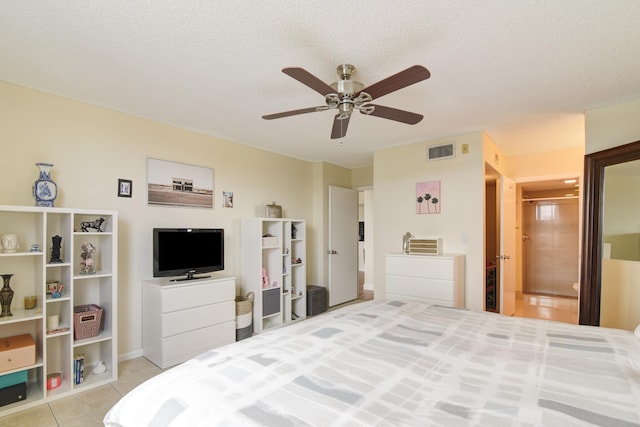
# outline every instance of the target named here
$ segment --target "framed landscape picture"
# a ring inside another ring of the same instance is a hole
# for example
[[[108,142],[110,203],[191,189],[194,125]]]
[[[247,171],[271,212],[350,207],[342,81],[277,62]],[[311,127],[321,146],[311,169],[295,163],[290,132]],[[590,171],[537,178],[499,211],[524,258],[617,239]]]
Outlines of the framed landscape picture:
[[[209,208],[214,209],[214,169],[163,160],[147,158],[147,204],[152,205],[179,206]]]

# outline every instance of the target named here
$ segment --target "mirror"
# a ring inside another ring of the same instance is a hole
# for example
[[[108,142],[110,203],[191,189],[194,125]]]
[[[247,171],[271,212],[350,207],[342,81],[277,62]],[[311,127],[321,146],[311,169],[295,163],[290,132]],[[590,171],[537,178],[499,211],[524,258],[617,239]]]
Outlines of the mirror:
[[[640,159],[605,167],[603,215],[602,222],[603,260],[609,259],[629,261],[640,261],[640,197],[637,197],[640,186]]]
[[[618,233],[620,229],[613,225],[616,218],[629,217],[625,212],[620,212],[620,203],[626,199],[627,203],[631,197],[638,197],[634,195],[620,195],[613,187],[621,172],[640,175],[640,140],[632,143],[585,155],[583,225],[579,324],[599,326],[601,322],[603,259],[611,259],[612,255],[618,257],[629,257],[630,250],[623,247],[633,245],[634,236],[622,237],[623,242],[617,241],[616,234],[629,234],[640,233],[640,217],[635,213],[636,225],[625,226],[624,232]],[[605,184],[605,176],[612,178]],[[634,203],[629,206],[639,206]],[[609,207],[609,201],[613,202]]]

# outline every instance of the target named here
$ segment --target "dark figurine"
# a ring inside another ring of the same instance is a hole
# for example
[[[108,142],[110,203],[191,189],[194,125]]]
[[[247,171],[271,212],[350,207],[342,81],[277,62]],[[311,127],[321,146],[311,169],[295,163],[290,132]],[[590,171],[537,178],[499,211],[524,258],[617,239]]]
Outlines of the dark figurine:
[[[50,263],[62,263],[63,261],[60,257],[61,245],[62,237],[58,235],[52,237],[52,243],[51,256]]]
[[[93,229],[97,232],[104,232],[101,228],[105,220],[104,218],[97,218],[97,219],[93,221],[89,221],[81,222],[81,231],[83,232],[87,232],[90,230],[88,229]]]
[[[11,305],[14,294],[14,290],[10,286],[10,280],[13,274],[2,274],[3,282],[4,285],[0,291],[0,298],[1,310],[0,317],[13,316],[11,312]],[[10,357],[8,361],[11,361]]]

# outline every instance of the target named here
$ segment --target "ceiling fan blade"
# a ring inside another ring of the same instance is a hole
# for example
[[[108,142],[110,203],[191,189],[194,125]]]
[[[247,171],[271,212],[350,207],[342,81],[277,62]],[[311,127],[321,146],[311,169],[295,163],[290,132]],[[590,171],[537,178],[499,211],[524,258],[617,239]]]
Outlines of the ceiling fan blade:
[[[407,69],[384,79],[362,90],[361,92],[366,92],[374,99],[378,98],[392,92],[403,88],[429,78],[431,73],[424,67],[419,65],[415,65]]]
[[[350,118],[350,116],[339,120],[340,114],[337,114],[334,119],[331,136],[331,139],[338,139],[344,137],[346,134]]]
[[[423,119],[423,115],[415,113],[397,109],[389,107],[371,104],[368,104],[364,107],[368,107],[370,106],[374,107],[373,111],[369,113],[364,113],[362,114],[375,116],[400,122],[412,125],[419,123]]]
[[[285,117],[297,115],[314,112],[326,110],[329,108],[325,106],[321,106],[319,107],[313,107],[295,110],[284,112],[276,113],[262,116],[263,119],[270,120]]]
[[[284,68],[282,72],[297,80],[317,92],[324,96],[328,94],[333,93],[337,94],[336,90],[332,88],[332,87],[302,68],[296,67],[290,68]]]

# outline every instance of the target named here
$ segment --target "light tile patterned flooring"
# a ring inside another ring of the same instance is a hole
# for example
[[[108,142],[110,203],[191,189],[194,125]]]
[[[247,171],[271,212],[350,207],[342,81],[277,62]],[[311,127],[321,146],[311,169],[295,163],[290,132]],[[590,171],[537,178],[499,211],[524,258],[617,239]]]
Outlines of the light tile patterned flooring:
[[[119,363],[119,380],[113,383],[28,409],[9,415],[0,418],[0,427],[84,427],[103,426],[102,420],[107,411],[125,394],[139,384],[162,371],[144,357],[134,359]]]

